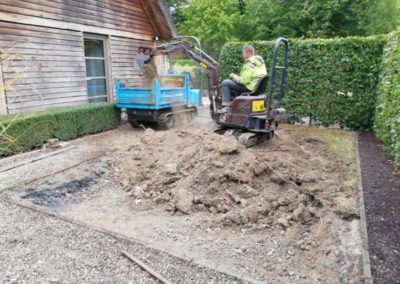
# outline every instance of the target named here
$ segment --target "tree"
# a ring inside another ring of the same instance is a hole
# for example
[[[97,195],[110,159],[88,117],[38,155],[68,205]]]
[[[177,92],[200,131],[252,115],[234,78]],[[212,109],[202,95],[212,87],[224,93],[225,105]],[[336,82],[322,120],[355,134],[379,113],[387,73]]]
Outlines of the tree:
[[[245,12],[246,4],[244,0],[238,0],[238,7],[241,15],[245,14]]]
[[[370,5],[367,15],[367,19],[365,29],[368,34],[383,34],[395,30],[399,23],[400,7],[400,0],[374,0],[372,5]]]
[[[241,40],[237,27],[239,27],[242,16],[240,13],[240,7],[244,7],[236,0],[191,0],[186,7],[181,10],[184,20],[178,24],[178,29],[181,34],[192,35],[199,37],[208,52],[215,56],[219,55],[220,48],[227,41]]]
[[[280,36],[296,38],[303,37],[321,37],[325,38],[329,37],[358,35],[361,36],[378,33],[386,33],[392,30],[396,27],[398,19],[398,0],[310,0],[306,1],[300,0],[248,0],[246,7],[246,23],[247,29],[252,30],[248,39],[271,39]]]
[[[199,37],[209,53],[217,57],[223,44],[228,41],[271,40],[281,36],[292,38],[313,38],[318,37],[322,38],[352,36],[363,36],[390,32],[398,25],[399,13],[399,0],[276,0],[167,0],[173,12],[175,22],[181,34],[194,35]]]
[[[171,14],[173,18],[175,25],[179,25],[180,23],[184,21],[184,17],[182,15],[181,10],[188,5],[189,0],[166,0],[166,3],[170,9]]]

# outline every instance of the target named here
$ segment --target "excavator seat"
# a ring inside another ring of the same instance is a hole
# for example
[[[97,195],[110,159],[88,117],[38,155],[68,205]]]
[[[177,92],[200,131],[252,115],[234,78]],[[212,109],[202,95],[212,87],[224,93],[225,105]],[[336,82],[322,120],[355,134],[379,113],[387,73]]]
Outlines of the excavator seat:
[[[266,90],[268,82],[268,75],[262,77],[258,82],[256,86],[254,91],[249,93],[243,93],[239,95],[243,96],[258,96],[264,94]]]

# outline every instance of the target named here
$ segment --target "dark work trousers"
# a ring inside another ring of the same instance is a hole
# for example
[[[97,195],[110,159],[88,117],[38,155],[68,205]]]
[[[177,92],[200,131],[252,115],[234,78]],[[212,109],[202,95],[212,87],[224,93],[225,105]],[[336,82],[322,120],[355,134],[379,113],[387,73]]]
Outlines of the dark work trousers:
[[[232,95],[235,97],[241,94],[242,93],[249,92],[251,91],[247,89],[247,87],[242,84],[239,84],[230,79],[227,79],[222,82],[221,88],[222,98],[223,105],[225,103],[230,103],[232,99]]]

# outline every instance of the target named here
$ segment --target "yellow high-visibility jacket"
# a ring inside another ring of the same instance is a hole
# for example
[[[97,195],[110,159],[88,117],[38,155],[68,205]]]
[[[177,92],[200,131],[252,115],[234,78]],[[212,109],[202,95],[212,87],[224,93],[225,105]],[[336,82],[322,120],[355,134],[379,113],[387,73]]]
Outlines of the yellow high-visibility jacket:
[[[265,64],[263,60],[260,56],[253,56],[245,60],[244,65],[240,73],[240,75],[236,77],[238,82],[246,86],[250,91],[254,91],[255,88],[259,80],[263,77],[267,75],[267,70]]]

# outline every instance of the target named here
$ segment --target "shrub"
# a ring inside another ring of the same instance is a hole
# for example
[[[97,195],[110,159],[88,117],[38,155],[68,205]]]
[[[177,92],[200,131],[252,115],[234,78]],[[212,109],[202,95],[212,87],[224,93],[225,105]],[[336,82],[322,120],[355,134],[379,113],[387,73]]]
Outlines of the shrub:
[[[120,111],[112,104],[101,103],[97,104],[89,104],[80,106],[52,109],[45,111],[29,114],[12,115],[0,117],[0,157],[35,148],[52,138],[57,138],[61,140],[67,140],[79,137],[88,134],[95,133],[116,127],[120,121]]]
[[[380,72],[381,61],[385,37],[381,36],[373,37],[355,37],[328,39],[290,40],[290,45],[288,65],[288,87],[284,103],[289,113],[289,119],[294,120],[304,117],[310,117],[324,125],[338,124],[342,127],[358,130],[368,130],[372,128],[376,101],[378,80]],[[239,72],[242,65],[241,50],[245,42],[228,43],[223,47],[220,60],[224,79],[232,72]],[[248,42],[253,45],[258,53],[265,59],[267,66],[271,66],[274,41]]]
[[[387,147],[387,152],[393,156],[398,167],[400,167],[400,31],[396,31],[388,36],[388,42],[385,47],[384,51],[381,78],[378,89],[378,99],[376,111],[376,115],[374,129],[377,136]]]
[[[208,80],[207,77],[207,73],[203,68],[198,66],[183,65],[175,65],[174,68],[174,72],[177,74],[189,74],[191,83],[190,86],[194,89],[203,89],[201,90],[207,89]]]
[[[174,60],[174,65],[185,66],[198,66],[198,64],[194,61],[191,59],[179,59],[175,61]]]

